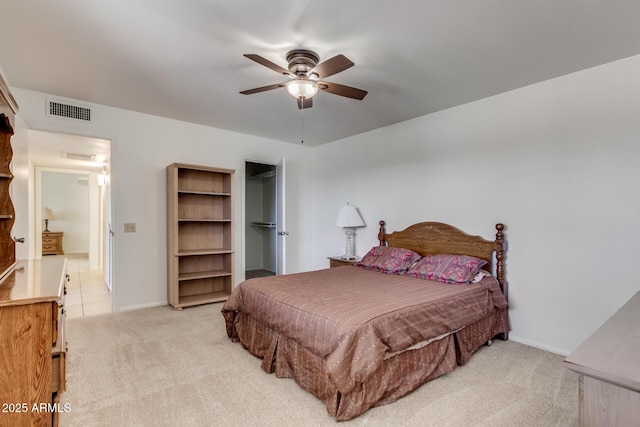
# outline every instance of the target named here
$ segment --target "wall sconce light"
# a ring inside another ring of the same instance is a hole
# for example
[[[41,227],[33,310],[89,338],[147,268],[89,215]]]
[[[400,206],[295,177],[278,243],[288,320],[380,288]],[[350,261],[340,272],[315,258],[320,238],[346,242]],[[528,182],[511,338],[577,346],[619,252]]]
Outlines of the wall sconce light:
[[[346,237],[346,249],[345,254],[340,258],[347,260],[357,259],[354,253],[352,236],[353,234],[353,228],[366,226],[356,208],[348,204],[341,208],[336,219],[335,226],[342,227],[344,228]]]

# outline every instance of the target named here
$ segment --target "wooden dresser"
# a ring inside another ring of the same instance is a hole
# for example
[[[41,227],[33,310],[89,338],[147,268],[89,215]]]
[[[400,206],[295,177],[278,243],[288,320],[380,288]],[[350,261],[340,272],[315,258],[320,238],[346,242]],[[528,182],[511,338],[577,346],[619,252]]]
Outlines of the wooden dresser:
[[[580,374],[579,386],[580,404],[580,426],[610,426],[623,427],[640,425],[640,292],[638,292],[606,322],[571,354],[564,361],[565,366]]]
[[[62,243],[63,232],[42,231],[42,255],[64,255]]]
[[[0,281],[0,405],[0,426],[57,426],[59,412],[72,410],[67,406],[60,404],[60,394],[65,390],[65,373],[67,344],[65,340],[65,320],[64,301],[66,290],[65,285],[68,279],[66,260],[63,256],[38,260],[22,260]]]

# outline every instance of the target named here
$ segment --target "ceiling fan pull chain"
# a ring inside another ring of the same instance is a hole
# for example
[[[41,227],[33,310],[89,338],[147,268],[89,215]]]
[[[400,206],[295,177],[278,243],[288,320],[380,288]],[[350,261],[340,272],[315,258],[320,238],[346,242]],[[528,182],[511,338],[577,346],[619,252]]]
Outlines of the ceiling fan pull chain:
[[[301,110],[300,108],[301,114],[301,144],[305,143],[304,142],[304,108],[302,108]]]

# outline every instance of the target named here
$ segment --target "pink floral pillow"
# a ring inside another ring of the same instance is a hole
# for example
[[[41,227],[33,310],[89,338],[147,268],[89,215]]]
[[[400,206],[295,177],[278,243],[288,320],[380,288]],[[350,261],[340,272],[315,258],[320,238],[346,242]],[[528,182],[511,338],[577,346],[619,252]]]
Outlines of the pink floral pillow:
[[[417,261],[421,258],[419,254],[410,250],[396,247],[378,246],[374,246],[363,258],[357,265],[365,268],[377,270],[387,273],[394,274],[403,274]]]
[[[405,274],[424,279],[434,280],[446,283],[471,283],[482,267],[487,264],[486,260],[481,259],[465,255],[453,255],[440,254],[428,256],[423,258],[409,269]]]

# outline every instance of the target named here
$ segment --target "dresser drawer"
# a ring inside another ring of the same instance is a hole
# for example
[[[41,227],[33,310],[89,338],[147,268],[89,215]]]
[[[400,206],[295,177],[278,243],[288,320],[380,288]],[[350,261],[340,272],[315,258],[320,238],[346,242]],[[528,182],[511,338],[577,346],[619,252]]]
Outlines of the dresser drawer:
[[[43,238],[42,242],[44,246],[45,245],[56,245],[57,243],[57,239],[47,238]]]
[[[58,354],[53,356],[52,361],[52,393],[61,392],[65,390],[66,388],[65,372],[66,366],[66,352],[62,352]]]
[[[55,340],[52,349],[52,393],[63,392],[66,388],[66,354],[67,350],[66,333],[66,316],[64,304],[67,291],[65,282],[63,285],[63,294],[60,301],[56,306],[54,313],[56,331],[54,333]],[[62,280],[67,280],[69,274],[65,274],[65,278]]]

